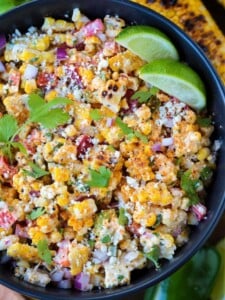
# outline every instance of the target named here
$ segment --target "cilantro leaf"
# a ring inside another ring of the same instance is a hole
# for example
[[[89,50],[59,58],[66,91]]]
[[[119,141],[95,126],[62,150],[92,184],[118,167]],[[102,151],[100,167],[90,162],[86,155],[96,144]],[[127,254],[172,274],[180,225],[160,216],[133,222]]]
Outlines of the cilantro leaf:
[[[200,184],[200,181],[197,179],[192,179],[191,176],[191,171],[185,171],[181,176],[181,188],[183,189],[190,200],[190,205],[192,205],[198,203],[200,200],[198,195],[197,190]]]
[[[159,90],[158,88],[154,87],[153,86],[150,90],[146,91],[138,91],[133,94],[131,98],[132,99],[137,99],[139,103],[144,103],[151,99],[151,97],[156,95]]]
[[[41,207],[37,207],[39,208],[33,210],[28,217],[30,220],[34,220],[36,219],[45,213],[46,209],[45,211],[45,208]]]
[[[13,135],[17,132],[18,128],[17,122],[15,118],[12,116],[8,114],[5,114],[0,120],[0,142],[7,143]]]
[[[48,247],[48,243],[47,240],[40,240],[37,245],[38,253],[39,257],[44,260],[47,264],[51,264],[52,262],[52,256],[50,251]]]
[[[200,177],[204,183],[205,182],[209,180],[210,180],[213,174],[213,173],[212,169],[208,166],[207,166],[203,168],[200,173]]]
[[[133,128],[127,127],[129,126],[120,119],[122,118],[117,117],[116,119],[116,123],[120,128],[122,130],[123,134],[128,136],[128,139],[130,139],[136,136],[138,138],[144,142],[145,143],[149,142],[148,141],[147,137],[139,132],[135,130],[131,129]]]
[[[12,142],[10,143],[12,147],[17,148],[18,148],[20,152],[26,155],[27,153],[27,151],[23,144],[18,142]]]
[[[34,178],[37,179],[44,176],[49,174],[49,172],[42,169],[40,167],[33,163],[29,163],[30,168],[31,166],[31,171],[29,170],[23,169],[23,171],[25,174]]]
[[[90,169],[91,180],[86,183],[91,187],[106,187],[108,186],[111,175],[111,173],[110,169],[106,168],[105,166],[101,166],[98,171]]]
[[[39,123],[48,129],[52,129],[59,125],[65,124],[69,119],[70,117],[68,113],[64,112],[59,108],[55,108],[58,106],[64,106],[72,103],[72,101],[66,98],[60,97],[56,98],[51,101],[47,103],[45,101],[43,98],[36,94],[31,94],[29,97],[28,104],[30,111],[30,122],[34,122]]]
[[[117,117],[116,120],[116,124],[119,126],[123,133],[124,134],[126,135],[133,134],[133,129],[129,127],[127,127],[129,126],[120,119],[122,118]]]
[[[97,121],[103,118],[102,117],[102,116],[99,110],[100,109],[92,109],[90,112],[90,116],[92,120]]]
[[[160,253],[160,249],[158,245],[154,245],[151,250],[151,251],[145,254],[146,258],[154,263],[154,264],[157,269],[161,267],[160,266],[158,262]]]
[[[101,239],[102,244],[103,243],[110,243],[111,242],[111,238],[110,235],[107,235],[105,236]]]
[[[198,117],[197,120],[197,124],[201,127],[209,127],[211,124],[212,123],[211,118],[206,118]]]
[[[119,211],[119,216],[118,221],[120,225],[124,226],[128,224],[128,219],[126,215],[125,214],[125,210],[124,208],[120,208]]]

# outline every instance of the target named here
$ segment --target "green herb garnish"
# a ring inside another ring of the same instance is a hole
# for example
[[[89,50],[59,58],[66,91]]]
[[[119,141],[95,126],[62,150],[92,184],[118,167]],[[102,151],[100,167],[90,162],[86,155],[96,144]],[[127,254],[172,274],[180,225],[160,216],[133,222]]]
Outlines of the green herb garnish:
[[[123,134],[128,136],[128,139],[130,139],[134,137],[136,137],[143,141],[145,143],[149,142],[148,141],[148,138],[144,135],[139,132],[132,129],[133,128],[127,127],[129,126],[120,119],[122,118],[117,117],[116,119],[116,123],[120,128],[122,130]]]
[[[90,112],[90,116],[92,120],[97,121],[103,118],[102,117],[102,116],[99,110],[100,109],[92,109]]]
[[[190,201],[190,205],[193,205],[199,202],[200,200],[198,195],[197,190],[201,183],[199,179],[192,179],[191,176],[191,171],[185,171],[181,176],[181,188],[184,190]]]
[[[205,182],[209,180],[210,180],[213,174],[213,173],[212,169],[208,166],[207,166],[203,168],[200,173],[200,177],[204,183]]]
[[[90,172],[91,180],[87,181],[86,183],[91,187],[106,187],[109,185],[109,181],[111,176],[111,172],[110,169],[106,168],[105,166],[101,166],[98,171],[91,169],[90,168]]]
[[[28,217],[28,219],[33,220],[37,219],[39,217],[45,213],[46,212],[45,208],[41,207],[37,207],[39,208],[33,210]]]
[[[0,146],[4,154],[12,160],[12,148],[18,148],[22,153],[26,154],[26,150],[23,144],[14,141],[15,137],[28,125],[32,123],[39,123],[44,127],[48,129],[52,129],[59,125],[66,123],[70,117],[68,113],[64,112],[61,108],[57,108],[57,106],[64,106],[73,102],[66,98],[62,98],[58,97],[47,103],[43,98],[36,94],[30,94],[28,101],[28,105],[30,112],[30,116],[22,126],[18,126],[16,119],[12,116],[6,113],[0,120]]]
[[[161,267],[160,266],[158,262],[160,253],[160,248],[158,247],[160,246],[154,245],[151,250],[151,251],[145,254],[146,258],[154,263],[154,264],[157,269]]]
[[[211,122],[211,118],[206,118],[198,117],[197,120],[197,124],[201,127],[209,127],[210,126],[212,121]]]
[[[131,98],[132,99],[137,99],[139,103],[144,103],[152,99],[151,98],[151,97],[156,95],[159,90],[158,88],[154,87],[153,86],[150,90],[146,91],[138,91],[133,94]]]
[[[47,240],[40,240],[37,245],[38,253],[39,257],[44,260],[47,264],[51,264],[52,262],[52,256],[50,251],[48,247],[48,243]]]
[[[124,226],[128,224],[128,219],[125,213],[126,212],[124,208],[120,208],[119,211],[119,216],[118,221],[120,225]]]
[[[118,281],[122,281],[124,278],[124,276],[122,275],[118,275],[118,278],[117,276]]]
[[[102,244],[103,243],[110,243],[111,242],[111,238],[110,235],[107,235],[105,236],[101,239]]]
[[[42,169],[40,167],[33,163],[29,163],[29,165],[31,168],[31,170],[29,170],[23,169],[23,172],[27,175],[32,177],[36,179],[40,178],[46,175],[51,174],[49,172]]]

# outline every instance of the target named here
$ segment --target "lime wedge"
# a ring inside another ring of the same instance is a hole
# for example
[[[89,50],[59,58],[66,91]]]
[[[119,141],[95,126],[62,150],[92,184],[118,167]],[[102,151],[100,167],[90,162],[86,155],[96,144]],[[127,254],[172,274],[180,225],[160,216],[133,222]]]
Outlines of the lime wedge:
[[[153,86],[158,88],[168,94],[175,97],[181,101],[187,104],[191,107],[197,110],[200,110],[205,107],[206,103],[206,93],[204,84],[198,74],[188,66],[186,64],[170,59],[160,59],[152,62],[143,66],[140,70],[140,78]]]
[[[144,60],[150,62],[156,59],[165,58],[171,58],[178,61],[179,56],[177,51],[173,44],[168,37],[164,33],[157,29],[153,27],[142,25],[136,25],[134,26],[129,26],[122,30],[116,38],[117,43],[128,49],[135,54]]]
[[[211,294],[211,299],[214,300],[225,300],[225,238],[219,242],[216,246],[216,248],[220,254],[221,256],[221,263],[218,275],[217,276],[213,290]]]

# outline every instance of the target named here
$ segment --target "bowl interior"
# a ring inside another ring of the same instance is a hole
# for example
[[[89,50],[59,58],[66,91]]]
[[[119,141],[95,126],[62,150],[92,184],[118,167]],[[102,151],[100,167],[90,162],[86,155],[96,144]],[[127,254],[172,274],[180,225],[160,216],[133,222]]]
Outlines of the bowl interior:
[[[190,258],[203,244],[207,239],[215,227],[225,207],[224,202],[225,186],[223,181],[225,176],[225,146],[223,141],[225,140],[225,93],[224,88],[210,63],[198,46],[194,43],[176,26],[158,14],[141,6],[135,4],[128,1],[120,0],[69,0],[65,1],[45,0],[37,0],[22,6],[4,15],[0,16],[0,33],[10,34],[17,28],[23,32],[30,26],[41,26],[44,16],[52,16],[58,18],[66,18],[71,15],[73,8],[77,7],[91,19],[98,17],[103,17],[107,14],[118,15],[126,20],[128,24],[145,24],[154,26],[165,32],[171,39],[176,46],[180,54],[182,60],[185,61],[200,74],[207,87],[208,109],[213,116],[215,123],[215,139],[219,139],[223,142],[218,155],[217,167],[213,181],[208,191],[207,201],[208,213],[207,219],[202,222],[191,234],[189,243],[177,251],[174,260],[163,262],[160,271],[148,270],[136,271],[132,276],[132,281],[131,285],[109,290],[82,292],[49,288],[40,288],[19,280],[13,276],[10,269],[2,264],[0,267],[0,282],[22,293],[36,298],[47,299],[68,299],[110,299],[117,297],[121,299],[126,294],[136,292],[141,289],[154,284],[168,276]]]

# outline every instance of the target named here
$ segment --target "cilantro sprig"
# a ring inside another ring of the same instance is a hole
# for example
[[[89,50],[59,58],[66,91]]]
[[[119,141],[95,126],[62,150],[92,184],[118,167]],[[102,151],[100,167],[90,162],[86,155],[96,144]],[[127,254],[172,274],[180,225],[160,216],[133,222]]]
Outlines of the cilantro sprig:
[[[160,268],[160,264],[158,262],[160,254],[160,249],[158,245],[154,245],[150,251],[151,252],[145,253],[145,257],[153,263],[158,270]]]
[[[151,101],[151,97],[156,95],[159,90],[158,88],[154,87],[153,86],[150,90],[146,91],[138,91],[133,94],[131,98],[132,99],[137,99],[139,103],[144,103],[149,101],[150,99]]]
[[[131,128],[125,123],[120,119],[122,118],[117,117],[116,119],[116,123],[120,128],[121,129],[123,134],[127,136],[128,136],[129,140],[130,139],[134,137],[137,137],[138,138],[145,143],[149,142],[148,141],[148,138],[144,135],[138,131],[134,130]]]
[[[28,219],[33,220],[35,220],[46,212],[45,208],[41,207],[39,207],[35,209],[28,215]]]
[[[101,166],[98,171],[91,169],[90,170],[90,175],[91,179],[90,180],[86,182],[89,186],[90,187],[106,187],[109,185],[109,181],[111,176],[111,172],[110,169],[106,168],[105,166]]]
[[[102,119],[103,117],[101,114],[100,110],[98,109],[92,109],[90,112],[90,116],[93,121],[98,121]]]
[[[50,251],[48,247],[48,243],[47,240],[40,240],[37,245],[38,254],[40,258],[44,260],[47,264],[51,264],[52,262],[52,256]]]
[[[193,179],[191,176],[191,172],[192,171],[188,170],[181,175],[181,187],[185,192],[190,201],[190,203],[188,204],[192,205],[197,204],[200,200],[197,190],[201,183],[202,182],[198,179]]]
[[[59,106],[64,106],[73,102],[66,98],[58,97],[47,103],[43,98],[36,94],[30,94],[28,100],[28,107],[30,112],[30,116],[22,126],[19,126],[16,119],[12,115],[6,114],[0,119],[0,147],[3,153],[12,161],[12,148],[17,148],[22,153],[26,154],[26,149],[22,143],[14,141],[16,136],[25,129],[26,126],[32,123],[37,123],[41,125],[47,129],[52,129],[60,125],[64,124],[68,121],[70,117],[68,113],[64,112]]]
[[[23,169],[23,171],[25,174],[34,178],[37,179],[49,174],[49,172],[42,169],[37,165],[31,162],[30,161],[29,165],[31,169],[32,170]]]

